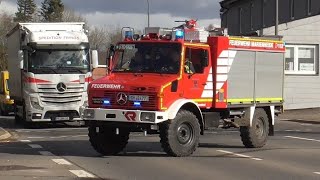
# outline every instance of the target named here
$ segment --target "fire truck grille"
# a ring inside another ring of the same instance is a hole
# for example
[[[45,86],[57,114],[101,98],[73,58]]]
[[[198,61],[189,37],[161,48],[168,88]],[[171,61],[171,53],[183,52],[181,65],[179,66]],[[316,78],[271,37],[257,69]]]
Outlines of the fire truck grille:
[[[135,106],[134,101],[126,100],[128,101],[124,104],[119,104],[117,101],[117,94],[120,92],[114,92],[106,91],[105,90],[103,99],[108,99],[110,103],[106,108],[119,109],[125,108],[128,109],[137,109],[152,110],[156,110],[157,108],[158,101],[157,94],[152,92],[122,92],[128,96],[130,95],[141,96],[148,96],[148,101],[139,101],[140,104]]]
[[[84,86],[79,84],[80,85],[72,85],[74,86],[69,85],[65,91],[61,92],[59,92],[55,86],[46,86],[44,85],[40,86],[38,85],[40,99],[41,99],[42,104],[47,105],[79,105],[81,101],[83,92],[84,92]]]

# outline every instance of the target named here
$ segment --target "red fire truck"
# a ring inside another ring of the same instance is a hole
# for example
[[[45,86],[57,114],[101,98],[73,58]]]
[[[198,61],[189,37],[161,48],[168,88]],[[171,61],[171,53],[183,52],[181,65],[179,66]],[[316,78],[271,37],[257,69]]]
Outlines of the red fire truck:
[[[130,132],[143,131],[148,134],[159,133],[161,145],[164,151],[171,156],[189,156],[195,151],[199,143],[200,135],[203,135],[205,130],[214,127],[235,127],[240,129],[241,139],[246,148],[258,148],[264,146],[269,135],[273,135],[275,115],[282,112],[283,98],[284,59],[285,46],[281,38],[269,37],[232,37],[223,34],[223,31],[215,31],[209,32],[195,28],[194,21],[187,21],[186,25],[171,29],[171,33],[158,28],[150,28],[146,30],[147,34],[141,36],[134,34],[132,30],[126,31],[124,41],[110,48],[109,64],[112,64],[110,74],[94,81],[89,85],[88,92],[89,101],[87,106],[83,111],[82,116],[89,127],[89,140],[96,151],[104,155],[113,155],[122,151],[128,142]]]

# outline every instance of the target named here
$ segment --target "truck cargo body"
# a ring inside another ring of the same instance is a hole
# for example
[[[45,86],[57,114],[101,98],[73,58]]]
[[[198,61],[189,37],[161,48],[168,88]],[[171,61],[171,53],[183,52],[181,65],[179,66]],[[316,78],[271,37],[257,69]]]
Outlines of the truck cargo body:
[[[81,120],[79,111],[80,107],[87,102],[87,86],[89,81],[91,81],[91,64],[88,39],[83,23],[20,23],[7,35],[8,41],[8,70],[10,74],[10,79],[9,84],[11,97],[14,98],[16,118],[21,118],[28,122],[39,122],[43,121],[47,122],[62,121]]]

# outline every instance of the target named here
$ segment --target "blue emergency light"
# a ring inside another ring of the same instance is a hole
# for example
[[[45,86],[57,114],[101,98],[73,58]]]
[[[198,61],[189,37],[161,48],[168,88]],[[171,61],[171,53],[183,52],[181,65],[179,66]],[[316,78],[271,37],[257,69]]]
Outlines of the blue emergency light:
[[[130,39],[134,38],[133,37],[133,32],[131,31],[125,31],[125,38]]]
[[[111,105],[110,100],[103,100],[103,105],[110,105],[110,103]]]
[[[141,102],[135,101],[133,105],[135,106],[139,106],[140,107],[141,106]]]
[[[178,39],[183,39],[184,36],[184,32],[181,30],[177,30],[175,34],[177,40]]]

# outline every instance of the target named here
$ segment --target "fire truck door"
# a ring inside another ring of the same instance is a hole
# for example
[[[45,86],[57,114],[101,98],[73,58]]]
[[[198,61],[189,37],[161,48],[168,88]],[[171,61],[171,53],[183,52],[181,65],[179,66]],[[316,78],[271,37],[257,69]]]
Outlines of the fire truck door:
[[[213,79],[207,77],[213,74],[210,74],[210,69],[211,65],[210,65],[208,49],[195,48],[191,47],[187,47],[185,51],[184,66],[183,79],[184,93],[183,91],[184,98],[196,100],[194,101],[199,102],[204,102],[201,104],[205,104],[205,99],[212,102],[213,92],[213,86],[212,82],[208,82],[208,79]],[[205,93],[205,88],[207,90]]]

